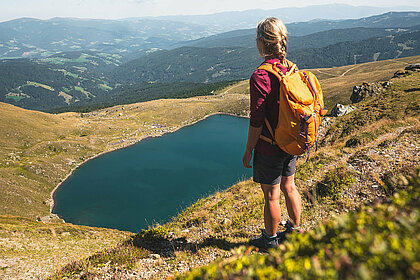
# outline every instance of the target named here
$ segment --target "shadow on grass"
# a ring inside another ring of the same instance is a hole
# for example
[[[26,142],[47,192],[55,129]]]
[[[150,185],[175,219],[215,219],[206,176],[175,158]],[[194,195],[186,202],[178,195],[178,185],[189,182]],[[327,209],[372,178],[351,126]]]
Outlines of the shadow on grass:
[[[249,245],[248,242],[231,242],[225,238],[219,238],[211,236],[198,243],[193,242],[189,242],[184,238],[169,239],[163,238],[147,238],[136,236],[131,242],[135,246],[165,257],[170,257],[174,255],[175,251],[189,251],[192,253],[197,253],[201,249],[207,247],[213,247],[228,251],[234,248],[239,247],[245,245]]]
[[[420,91],[420,88],[412,88],[404,90],[404,92],[408,93],[413,92]]]

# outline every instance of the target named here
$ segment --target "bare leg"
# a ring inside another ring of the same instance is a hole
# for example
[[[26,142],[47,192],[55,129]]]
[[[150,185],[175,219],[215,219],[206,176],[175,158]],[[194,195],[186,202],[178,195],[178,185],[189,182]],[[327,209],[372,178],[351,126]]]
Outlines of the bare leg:
[[[264,217],[265,231],[268,235],[272,236],[276,235],[277,230],[279,224],[281,220],[281,211],[279,202],[280,194],[280,184],[275,185],[261,184],[262,189],[264,194],[265,203],[264,208]]]
[[[287,210],[293,226],[296,227],[300,226],[300,218],[302,207],[301,197],[298,191],[294,182],[294,175],[290,176],[282,176],[280,185],[281,191],[284,193]]]

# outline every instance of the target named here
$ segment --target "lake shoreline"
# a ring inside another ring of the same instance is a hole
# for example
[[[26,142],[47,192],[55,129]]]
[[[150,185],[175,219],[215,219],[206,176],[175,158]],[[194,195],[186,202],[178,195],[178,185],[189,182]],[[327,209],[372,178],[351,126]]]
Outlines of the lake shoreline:
[[[204,116],[204,117],[193,122],[185,125],[181,125],[172,131],[165,132],[161,134],[157,134],[144,137],[116,148],[101,152],[79,163],[74,167],[70,171],[64,178],[61,182],[57,184],[50,194],[51,203],[50,204],[50,215],[57,217],[60,220],[65,223],[68,223],[64,219],[57,214],[53,213],[53,210],[55,205],[54,194],[67,179],[81,166],[87,162],[105,154],[126,148],[139,143],[144,140],[150,138],[162,137],[164,135],[175,132],[183,128],[197,124],[197,123],[206,119],[212,116],[219,115],[226,115],[241,118],[249,118],[249,116],[245,116],[237,115],[229,113],[218,112],[216,113],[212,113]]]

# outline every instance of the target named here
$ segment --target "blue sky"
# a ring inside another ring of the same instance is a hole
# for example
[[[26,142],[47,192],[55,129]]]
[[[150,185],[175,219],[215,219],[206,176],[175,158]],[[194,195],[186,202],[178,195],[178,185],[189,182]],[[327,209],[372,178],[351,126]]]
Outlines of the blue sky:
[[[400,0],[396,3],[395,0],[374,1],[360,0],[338,0],[334,1],[318,0],[257,0],[161,0],[0,0],[1,5],[0,14],[0,21],[4,21],[22,17],[31,17],[45,19],[53,17],[107,18],[115,19],[119,18],[182,14],[206,14],[224,11],[229,11],[255,9],[270,9],[295,6],[293,7],[299,7],[311,5],[335,3],[343,3],[355,6],[383,6],[390,7],[398,5],[420,7],[419,0]]]

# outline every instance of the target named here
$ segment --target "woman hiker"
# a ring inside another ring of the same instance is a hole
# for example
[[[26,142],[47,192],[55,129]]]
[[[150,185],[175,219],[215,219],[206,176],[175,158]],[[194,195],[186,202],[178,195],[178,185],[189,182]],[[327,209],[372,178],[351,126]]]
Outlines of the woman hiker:
[[[294,182],[294,177],[297,157],[286,153],[277,146],[260,139],[260,135],[273,138],[264,122],[266,117],[272,128],[276,127],[279,113],[278,97],[279,91],[279,79],[272,74],[258,68],[252,75],[250,79],[250,122],[246,149],[243,159],[243,165],[247,168],[251,168],[250,163],[254,150],[253,169],[253,180],[261,185],[265,200],[264,211],[264,223],[265,227],[260,238],[251,239],[250,244],[264,250],[277,247],[283,239],[284,235],[300,228],[300,217],[302,209],[301,198]],[[256,43],[260,54],[264,59],[264,63],[280,63],[280,70],[285,74],[288,70],[286,59],[287,43],[287,30],[282,21],[276,18],[268,18],[258,23]],[[280,190],[284,193],[289,220],[286,225],[286,231],[277,233],[278,226],[281,220],[281,211],[279,202]]]

